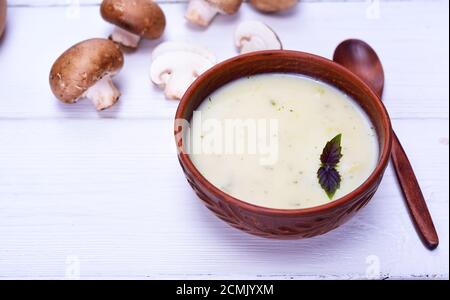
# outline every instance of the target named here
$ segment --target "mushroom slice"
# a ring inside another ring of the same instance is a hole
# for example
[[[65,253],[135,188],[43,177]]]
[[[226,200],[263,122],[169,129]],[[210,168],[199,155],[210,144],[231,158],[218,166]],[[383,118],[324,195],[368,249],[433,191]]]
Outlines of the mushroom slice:
[[[7,6],[6,0],[0,0],[0,37],[1,37],[4,31],[5,27],[6,20]]]
[[[284,11],[289,9],[293,7],[298,4],[298,0],[250,0],[250,4],[260,11],[264,12],[265,13],[274,13]]]
[[[108,22],[117,25],[110,37],[114,41],[126,47],[133,48],[137,48],[141,38],[152,39],[157,39],[163,34],[166,24],[165,16],[162,10],[158,4],[151,0],[135,0],[131,1],[127,0],[103,0],[100,9],[102,17]]]
[[[120,97],[120,92],[114,85],[111,78],[120,71],[124,63],[124,56],[118,45],[111,41],[106,39],[90,39],[75,45],[62,54],[56,61],[52,67],[50,74],[50,84],[52,91],[57,98],[65,103],[75,103],[82,98],[86,98],[90,99],[98,110],[104,110],[114,105]]]
[[[240,24],[236,30],[235,35],[235,43],[241,54],[257,51],[268,50],[282,50],[282,45],[280,40],[276,33],[269,27],[265,24],[259,21],[245,21]]]
[[[239,9],[243,1],[244,0],[190,0],[187,12],[185,17],[191,22],[198,25],[206,27],[210,24],[214,17],[218,14],[231,15],[236,13]]]
[[[152,63],[150,72],[150,76],[153,83],[165,90],[166,97],[170,99],[181,99],[186,91],[196,78],[211,67],[215,65],[216,61],[216,57],[208,50],[202,47],[190,44],[177,42],[167,42],[158,46],[152,53]]]

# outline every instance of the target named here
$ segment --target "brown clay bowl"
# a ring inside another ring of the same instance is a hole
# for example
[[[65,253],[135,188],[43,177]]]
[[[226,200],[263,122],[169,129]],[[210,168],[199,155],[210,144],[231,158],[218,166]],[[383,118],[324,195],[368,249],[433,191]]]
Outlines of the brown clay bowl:
[[[176,121],[175,131],[177,138],[178,155],[180,163],[188,181],[205,205],[221,219],[238,229],[262,237],[280,239],[298,239],[312,237],[326,233],[345,223],[371,200],[378,188],[388,163],[392,144],[392,132],[390,119],[386,110],[381,101],[369,87],[355,75],[343,67],[327,59],[315,55],[292,51],[263,51],[236,57],[217,65],[205,73],[194,82],[183,98],[176,114],[176,119],[190,121],[194,111],[211,93],[226,84],[240,78],[263,73],[289,73],[306,75],[331,84],[354,98],[369,116],[377,131],[379,140],[380,154],[378,165],[368,180],[353,192],[328,204],[306,209],[289,210],[260,207],[248,203],[243,199],[237,199],[223,192],[206,180],[193,164],[188,154],[184,153],[184,144],[182,134],[182,129]]]

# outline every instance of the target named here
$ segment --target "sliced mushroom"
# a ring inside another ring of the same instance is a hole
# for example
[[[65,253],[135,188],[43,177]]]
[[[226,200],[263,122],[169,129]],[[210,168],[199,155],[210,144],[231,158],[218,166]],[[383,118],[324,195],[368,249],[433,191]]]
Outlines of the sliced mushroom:
[[[211,67],[217,62],[215,55],[208,50],[202,47],[190,44],[177,42],[167,42],[158,46],[152,53],[152,62],[150,76],[153,83],[165,90],[166,97],[170,99],[181,99],[186,91],[196,78]]]
[[[274,13],[284,11],[290,9],[296,5],[298,4],[298,0],[250,0],[251,5],[252,5],[257,9],[265,13]]]
[[[282,50],[282,44],[279,38],[275,32],[269,27],[265,24],[259,21],[245,21],[240,24],[237,29],[235,33],[235,43],[241,54],[257,51],[268,50]]]
[[[0,37],[2,36],[5,28],[6,18],[7,8],[7,4],[6,0],[0,0]]]
[[[206,27],[210,24],[214,17],[218,14],[231,15],[236,13],[239,9],[243,1],[244,0],[190,0],[187,12],[186,17],[189,21],[195,24]]]
[[[79,99],[84,98],[90,99],[98,110],[104,110],[114,105],[120,96],[120,92],[114,85],[111,78],[120,71],[124,63],[124,59],[123,54],[118,45],[111,41],[106,39],[90,39],[75,45],[62,54],[56,61],[52,67],[50,74],[50,84],[52,91],[57,98],[63,102],[71,104],[76,103]]]
[[[110,37],[114,41],[126,47],[133,48],[137,48],[141,38],[152,39],[160,38],[165,29],[166,23],[165,15],[159,5],[151,0],[104,0],[101,5],[101,15],[106,21],[116,25],[114,30]]]

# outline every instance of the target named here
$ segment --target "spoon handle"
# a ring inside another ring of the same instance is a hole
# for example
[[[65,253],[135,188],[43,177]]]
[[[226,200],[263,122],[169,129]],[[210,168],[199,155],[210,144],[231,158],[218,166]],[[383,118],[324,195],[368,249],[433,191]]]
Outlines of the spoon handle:
[[[393,138],[392,158],[395,170],[408,207],[416,228],[426,247],[432,250],[436,249],[439,244],[439,238],[434,225],[424,197],[410,162],[403,148],[397,135],[393,133],[394,140]]]

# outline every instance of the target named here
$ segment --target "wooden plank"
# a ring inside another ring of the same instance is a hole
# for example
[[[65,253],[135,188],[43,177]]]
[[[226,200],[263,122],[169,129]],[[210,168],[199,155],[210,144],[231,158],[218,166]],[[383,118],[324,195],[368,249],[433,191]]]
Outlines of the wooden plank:
[[[381,6],[381,18],[377,20],[366,19],[366,3],[302,3],[296,11],[283,17],[262,15],[245,7],[237,17],[229,18],[221,17],[207,30],[199,30],[187,25],[182,17],[185,5],[163,5],[169,25],[164,40],[196,41],[211,48],[221,60],[237,55],[232,40],[234,27],[242,19],[260,19],[268,23],[280,34],[286,48],[316,53],[330,58],[334,48],[341,40],[351,37],[363,38],[372,44],[379,52],[385,66],[387,75],[386,99],[389,110],[393,118],[448,118],[449,111],[448,96],[448,15],[444,7],[448,7],[448,3],[438,2],[427,3],[383,2]],[[0,70],[9,70],[0,72],[0,98],[6,100],[0,102],[0,118],[98,118],[99,114],[86,102],[71,106],[63,105],[57,102],[49,90],[48,75],[52,63],[62,52],[76,42],[93,37],[107,37],[112,27],[101,20],[97,7],[81,7],[79,16],[73,17],[68,9],[59,7],[51,8],[10,8],[8,30],[0,50]],[[144,42],[139,52],[127,55],[125,69],[115,78],[123,93],[120,104],[107,112],[101,113],[99,117],[118,118],[172,118],[178,102],[166,101],[161,92],[152,85],[148,77],[151,50],[159,42]],[[53,20],[48,23],[41,20]]]
[[[79,6],[86,6],[99,5],[103,0],[8,0],[8,5],[12,7],[17,6],[37,7],[38,6],[70,6],[74,7]],[[161,3],[168,3],[172,4],[185,3],[190,0],[158,0],[154,2]]]
[[[70,6],[79,5],[83,6],[98,5],[103,0],[8,0],[9,6]],[[300,0],[298,1],[304,3],[329,2],[333,2],[335,3],[340,2],[344,3],[353,2],[366,2],[369,6],[375,2],[421,2],[444,1],[442,0]],[[187,3],[190,0],[153,0],[156,2],[162,4],[170,3],[171,4]],[[244,2],[248,2],[248,0],[244,0]]]
[[[349,223],[328,235],[304,241],[274,241],[249,236],[229,227],[206,210],[190,189],[183,176],[174,153],[170,121],[140,120],[20,120],[0,122],[0,277],[64,278],[67,260],[78,259],[81,265],[81,276],[89,278],[125,277],[136,278],[228,278],[237,276],[241,278],[360,278],[365,276],[367,267],[366,258],[375,255],[379,258],[381,276],[393,277],[432,276],[440,278],[448,276],[448,187],[449,173],[448,122],[439,120],[415,121],[403,120],[395,121],[399,134],[405,137],[405,148],[409,152],[442,239],[441,247],[435,252],[429,252],[422,246],[413,229],[391,169],[387,173],[382,185],[373,202]]]

